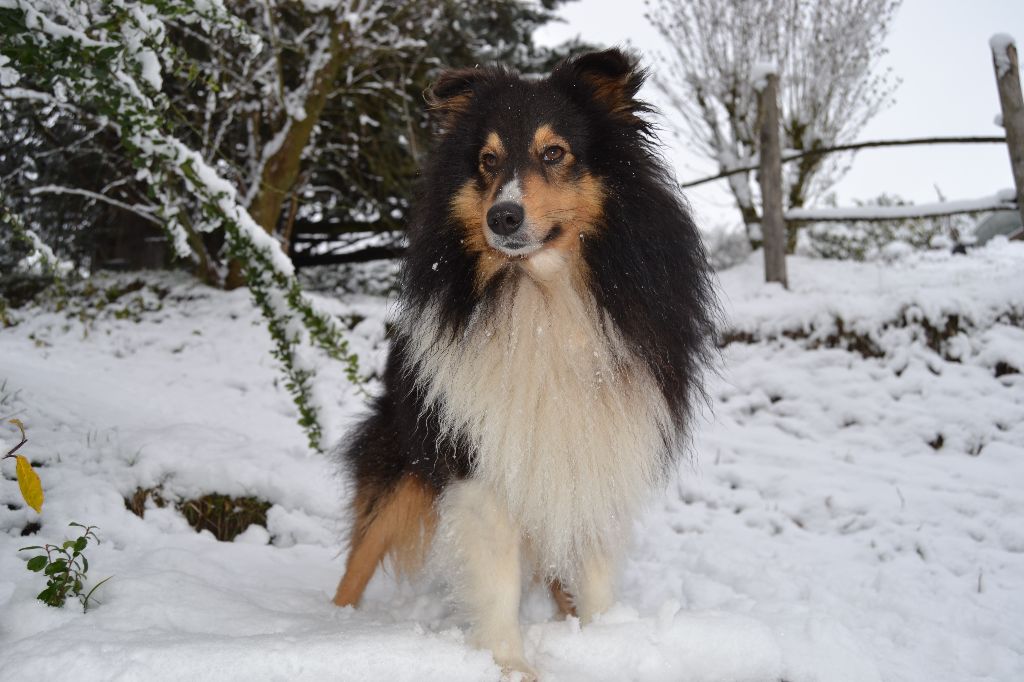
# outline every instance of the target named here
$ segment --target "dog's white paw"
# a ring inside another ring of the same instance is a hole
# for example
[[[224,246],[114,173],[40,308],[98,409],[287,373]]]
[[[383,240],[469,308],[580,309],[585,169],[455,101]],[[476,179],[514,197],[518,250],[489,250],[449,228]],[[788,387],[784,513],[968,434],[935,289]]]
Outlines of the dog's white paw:
[[[503,657],[499,658],[496,654],[495,661],[502,669],[502,682],[538,682],[538,674],[526,661],[522,656]]]
[[[497,644],[489,646],[482,642],[476,642],[480,648],[490,649],[495,663],[502,669],[502,682],[537,682],[538,678],[536,671],[531,667],[524,657],[522,647],[519,641],[516,637],[513,641],[505,640],[500,640]]]

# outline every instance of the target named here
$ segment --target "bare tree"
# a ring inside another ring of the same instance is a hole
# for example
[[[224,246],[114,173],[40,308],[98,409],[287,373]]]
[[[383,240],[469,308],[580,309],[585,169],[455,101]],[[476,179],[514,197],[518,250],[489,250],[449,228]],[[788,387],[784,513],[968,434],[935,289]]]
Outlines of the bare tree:
[[[889,104],[897,81],[887,72],[877,73],[873,70],[885,50],[883,43],[900,0],[648,0],[647,18],[668,42],[669,52],[656,69],[653,81],[680,115],[694,149],[716,162],[722,171],[756,163],[758,147],[757,94],[753,76],[756,65],[771,62],[778,67],[783,149],[807,151],[849,142],[880,109]],[[808,199],[820,196],[847,171],[847,157],[837,155],[809,155],[783,169],[787,208],[802,207]],[[751,242],[759,242],[759,215],[753,197],[750,173],[740,173],[727,178]]]

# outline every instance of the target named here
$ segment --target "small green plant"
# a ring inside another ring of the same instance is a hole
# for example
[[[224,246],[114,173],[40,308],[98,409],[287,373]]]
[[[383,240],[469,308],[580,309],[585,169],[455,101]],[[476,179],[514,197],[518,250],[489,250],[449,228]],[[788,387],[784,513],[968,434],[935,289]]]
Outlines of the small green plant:
[[[34,572],[42,572],[47,578],[47,587],[37,595],[37,599],[52,607],[63,607],[69,596],[79,598],[84,610],[88,610],[90,600],[93,594],[109,577],[100,581],[86,593],[83,589],[89,566],[84,553],[91,539],[98,545],[100,541],[95,532],[96,528],[73,522],[69,526],[83,529],[78,538],[66,540],[61,546],[51,545],[25,547],[18,551],[39,550],[46,552],[28,560],[27,569]]]

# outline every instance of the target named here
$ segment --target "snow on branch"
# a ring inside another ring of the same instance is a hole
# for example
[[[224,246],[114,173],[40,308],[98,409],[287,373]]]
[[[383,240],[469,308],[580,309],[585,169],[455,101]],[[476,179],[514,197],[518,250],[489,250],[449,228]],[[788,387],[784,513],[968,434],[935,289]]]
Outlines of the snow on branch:
[[[1008,53],[1011,46],[1015,46],[1015,41],[1013,37],[1005,33],[999,33],[994,35],[990,38],[989,42],[997,68],[998,75],[1001,79],[1011,68],[1011,60]]]
[[[751,71],[751,78],[756,90],[760,92],[767,86],[768,77],[773,75],[777,76],[779,72],[778,64],[773,61],[763,60],[755,63]]]
[[[37,272],[41,274],[49,274],[57,281],[62,277],[74,270],[74,264],[59,258],[46,243],[42,241],[34,231],[24,225],[20,218],[9,210],[4,199],[4,195],[0,191],[0,224],[8,225],[16,238],[28,246],[32,252],[18,263],[16,269],[28,272]]]
[[[989,196],[973,199],[937,202],[925,204],[909,205],[824,208],[809,208],[791,209],[785,213],[786,221],[823,222],[893,220],[898,219],[932,217],[1000,210],[1011,210],[1016,208],[1013,189],[1006,189]]]

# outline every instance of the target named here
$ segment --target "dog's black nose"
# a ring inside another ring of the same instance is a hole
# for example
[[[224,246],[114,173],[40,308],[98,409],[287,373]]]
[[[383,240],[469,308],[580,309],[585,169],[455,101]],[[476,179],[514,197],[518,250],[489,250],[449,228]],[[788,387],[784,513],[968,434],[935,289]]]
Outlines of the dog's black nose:
[[[490,229],[495,233],[499,235],[506,236],[510,235],[519,229],[523,222],[525,215],[522,206],[516,203],[506,201],[492,206],[488,212],[487,217],[487,222]]]

